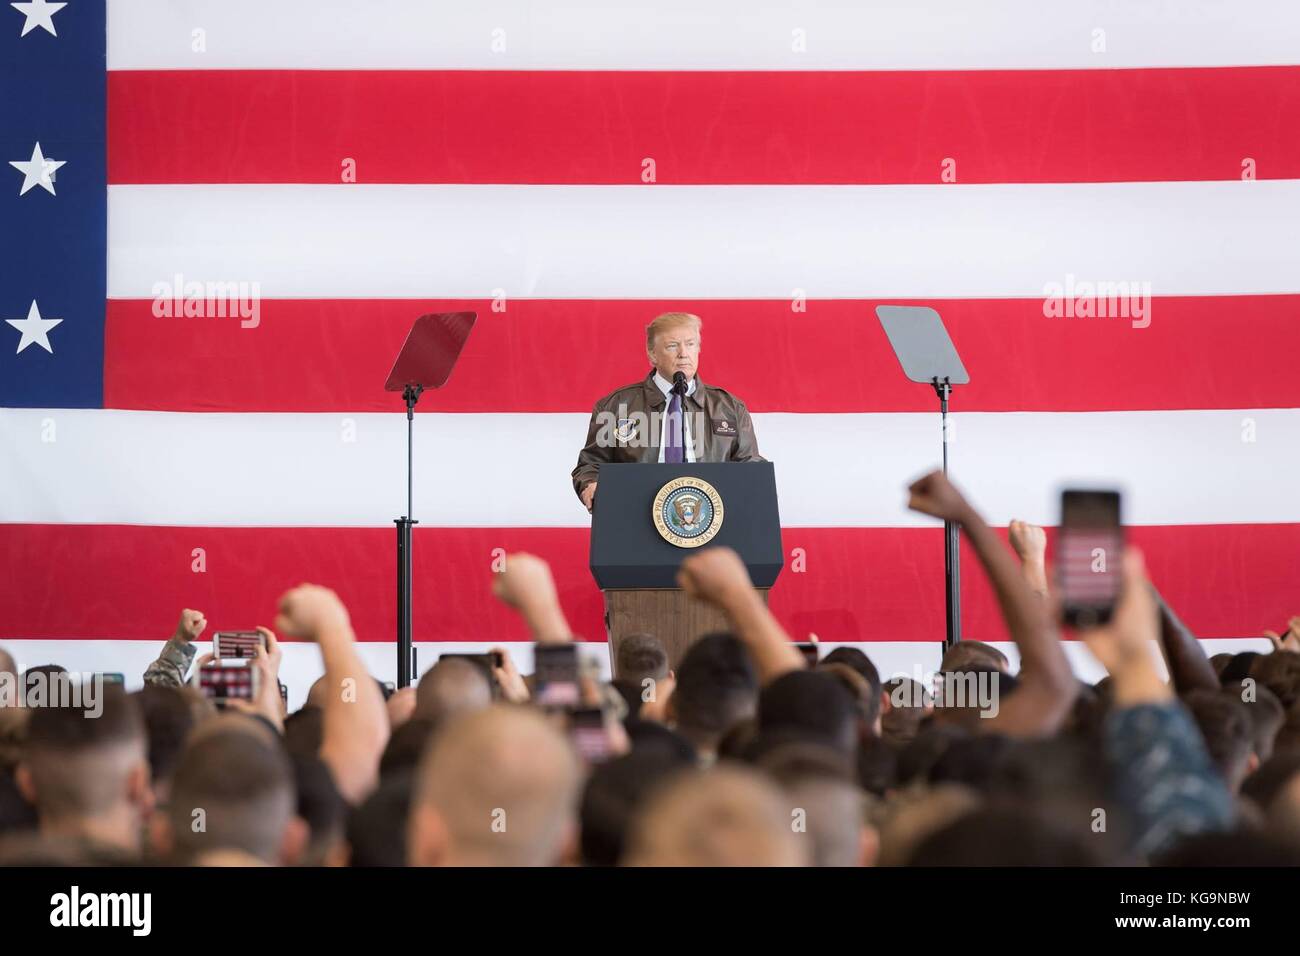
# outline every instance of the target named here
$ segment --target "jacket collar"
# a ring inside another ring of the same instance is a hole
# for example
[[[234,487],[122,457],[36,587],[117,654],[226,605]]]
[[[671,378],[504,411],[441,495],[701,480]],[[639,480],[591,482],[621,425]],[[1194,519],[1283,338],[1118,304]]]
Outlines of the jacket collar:
[[[651,369],[643,383],[647,406],[653,408],[659,408],[666,405],[666,398],[654,381],[655,370]],[[699,409],[704,408],[704,392],[707,387],[697,373],[694,391],[686,397],[686,401]]]

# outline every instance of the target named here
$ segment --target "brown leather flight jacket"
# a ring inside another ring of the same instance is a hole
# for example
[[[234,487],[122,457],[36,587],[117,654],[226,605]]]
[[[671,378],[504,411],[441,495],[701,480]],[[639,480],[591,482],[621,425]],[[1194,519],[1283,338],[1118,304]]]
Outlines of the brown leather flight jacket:
[[[653,463],[659,460],[661,431],[668,401],[655,383],[652,370],[643,381],[616,390],[595,403],[585,445],[572,472],[573,488],[580,498],[584,487],[596,480],[601,463]],[[687,415],[696,462],[761,461],[750,415],[743,401],[723,389],[707,385],[697,376],[695,391],[684,399],[683,411]]]

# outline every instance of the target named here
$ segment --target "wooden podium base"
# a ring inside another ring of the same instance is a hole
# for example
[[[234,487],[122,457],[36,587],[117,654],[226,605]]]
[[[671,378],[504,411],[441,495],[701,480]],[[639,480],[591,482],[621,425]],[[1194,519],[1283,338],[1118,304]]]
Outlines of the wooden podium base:
[[[603,591],[605,599],[605,620],[611,658],[611,670],[614,677],[620,676],[617,672],[618,648],[625,637],[632,634],[647,633],[657,637],[667,651],[670,667],[675,669],[691,644],[707,633],[730,630],[730,625],[723,613],[712,606],[689,596],[679,589],[607,589]],[[766,604],[770,588],[759,588],[759,592]]]

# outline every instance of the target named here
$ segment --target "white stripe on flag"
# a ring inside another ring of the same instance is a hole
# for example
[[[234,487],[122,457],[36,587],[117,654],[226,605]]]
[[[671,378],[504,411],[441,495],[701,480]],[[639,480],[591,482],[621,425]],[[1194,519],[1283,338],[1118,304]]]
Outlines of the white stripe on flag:
[[[1,409],[0,414],[0,522],[221,526],[386,526],[405,509],[405,420],[401,414],[168,413],[87,410]],[[1071,413],[974,413],[953,415],[952,474],[993,523],[1006,524],[1012,517],[1055,525],[1058,492],[1065,484],[1118,485],[1125,493],[1126,524],[1300,523],[1300,497],[1282,476],[1295,473],[1300,437],[1300,409]],[[587,414],[432,414],[416,416],[416,516],[425,527],[578,527],[588,522],[568,479],[586,432]],[[760,450],[775,463],[784,527],[933,526],[934,522],[905,510],[906,484],[939,462],[938,414],[766,414],[754,415]]]
[[[229,185],[109,186],[109,297],[151,298],[157,284],[184,280],[257,282],[264,297],[340,298],[437,296],[553,298],[789,298],[799,290],[811,298],[880,297],[1042,297],[1050,284],[1074,281],[1149,283],[1153,295],[1288,293],[1300,292],[1300,180],[1004,185],[776,186]]]
[[[425,0],[110,0],[108,13],[109,69],[614,69],[852,70],[873,69],[1094,69],[1291,64],[1300,56],[1300,6],[1292,0],[1054,0],[1000,0],[996,4],[951,0],[825,4],[763,0],[647,0],[613,3],[572,0],[475,0],[471,3],[433,3]]]

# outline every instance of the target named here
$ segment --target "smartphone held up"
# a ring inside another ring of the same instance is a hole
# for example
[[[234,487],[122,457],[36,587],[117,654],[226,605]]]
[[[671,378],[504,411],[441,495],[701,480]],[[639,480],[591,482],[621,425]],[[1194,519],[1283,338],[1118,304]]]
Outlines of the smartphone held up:
[[[1057,541],[1056,570],[1064,622],[1071,627],[1085,629],[1106,624],[1112,617],[1122,584],[1122,557],[1125,543],[1121,515],[1121,496],[1117,490],[1065,489],[1061,496],[1061,517]]]

